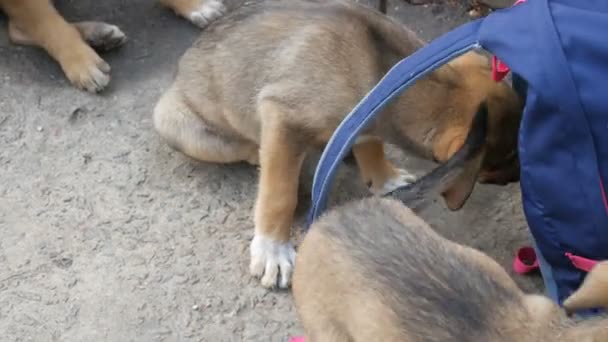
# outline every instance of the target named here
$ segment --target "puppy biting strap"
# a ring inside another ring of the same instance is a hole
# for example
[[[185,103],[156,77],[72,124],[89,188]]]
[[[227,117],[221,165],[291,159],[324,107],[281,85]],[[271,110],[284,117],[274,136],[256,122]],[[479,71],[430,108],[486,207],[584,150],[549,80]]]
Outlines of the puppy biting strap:
[[[477,37],[483,19],[478,19],[449,32],[436,39],[421,49],[397,63],[382,79],[357,105],[342,122],[333,134],[326,147],[317,166],[313,183],[312,196],[312,206],[309,213],[306,229],[322,214],[326,207],[328,194],[338,167],[361,131],[372,121],[377,113],[394,98],[399,95],[416,81],[450,60],[480,46]]]

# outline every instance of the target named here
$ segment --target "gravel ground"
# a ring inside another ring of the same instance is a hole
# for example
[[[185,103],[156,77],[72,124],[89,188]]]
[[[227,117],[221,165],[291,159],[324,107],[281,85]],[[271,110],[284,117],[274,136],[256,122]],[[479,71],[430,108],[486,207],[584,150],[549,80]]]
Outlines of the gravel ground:
[[[5,18],[0,19],[0,223],[0,337],[1,341],[285,341],[288,336],[301,332],[289,292],[267,292],[248,276],[248,244],[252,234],[252,209],[256,186],[257,169],[246,165],[221,166],[196,162],[168,148],[152,130],[151,111],[161,91],[169,85],[178,59],[200,31],[150,0],[60,1],[58,6],[68,19],[100,19],[119,25],[131,38],[123,48],[103,56],[113,67],[111,87],[101,95],[90,95],[70,87],[55,63],[39,49],[13,46],[7,42]],[[518,184],[505,187],[479,186],[463,210],[449,213],[439,201],[421,214],[445,236],[487,252],[508,268],[515,248],[527,242],[527,227],[522,214]],[[468,20],[464,6],[458,4],[411,6],[400,0],[391,0],[389,12],[428,40]],[[352,166],[347,165],[340,171],[334,203],[362,196],[364,191]],[[299,221],[306,211],[316,156],[305,163]],[[432,165],[391,150],[391,159],[421,175]],[[514,276],[525,291],[540,291],[540,278]]]

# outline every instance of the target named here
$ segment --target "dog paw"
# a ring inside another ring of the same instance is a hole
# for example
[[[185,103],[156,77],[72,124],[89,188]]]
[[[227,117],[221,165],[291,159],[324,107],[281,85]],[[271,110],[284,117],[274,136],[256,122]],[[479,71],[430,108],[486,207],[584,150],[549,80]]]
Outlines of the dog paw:
[[[402,169],[398,169],[396,175],[388,179],[382,186],[372,190],[373,194],[382,196],[387,194],[395,190],[400,187],[408,185],[412,183],[416,180],[415,176],[407,171]]]
[[[204,28],[208,25],[213,21],[221,16],[225,13],[226,9],[222,0],[209,0],[207,1],[202,1],[201,5],[196,9],[190,13],[188,17],[191,22],[200,28]]]
[[[110,80],[110,66],[102,59],[98,56],[92,48],[83,43],[81,47],[72,51],[68,57],[62,59],[60,63],[65,74],[72,84],[77,87],[93,93],[103,90],[108,84]]]
[[[251,258],[250,271],[253,276],[260,278],[262,286],[269,288],[285,288],[289,287],[296,253],[293,245],[288,241],[286,242],[274,241],[266,237],[256,234],[251,243],[250,249],[251,253]]]
[[[123,45],[127,40],[126,35],[117,26],[99,22],[92,22],[88,23],[83,23],[83,26],[79,27],[82,35],[87,43],[96,50],[103,51],[108,51]]]

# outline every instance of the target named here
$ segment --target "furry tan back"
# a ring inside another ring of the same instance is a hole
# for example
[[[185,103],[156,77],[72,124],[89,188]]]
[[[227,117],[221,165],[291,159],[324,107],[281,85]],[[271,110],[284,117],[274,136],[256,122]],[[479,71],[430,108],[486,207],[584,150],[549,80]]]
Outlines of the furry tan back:
[[[576,324],[565,316],[558,306],[543,296],[525,295],[516,285],[503,268],[488,256],[474,249],[456,244],[440,236],[410,210],[394,200],[371,198],[340,206],[315,222],[299,249],[293,287],[297,309],[307,334],[315,341],[508,341],[516,342],[561,341],[607,341],[608,319],[597,320]]]

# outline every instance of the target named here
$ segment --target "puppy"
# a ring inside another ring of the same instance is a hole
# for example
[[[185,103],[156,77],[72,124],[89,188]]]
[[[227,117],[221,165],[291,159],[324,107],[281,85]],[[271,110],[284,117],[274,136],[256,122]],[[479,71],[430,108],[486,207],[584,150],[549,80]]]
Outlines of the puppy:
[[[576,324],[562,313],[559,307],[546,297],[524,294],[501,266],[480,251],[451,242],[434,232],[430,226],[399,201],[392,199],[372,197],[347,204],[330,211],[313,224],[299,248],[293,279],[293,293],[297,310],[306,334],[306,342],[429,341],[493,341],[527,342],[550,341],[608,341],[608,319],[597,320]],[[419,204],[431,191],[440,190],[454,180],[465,169],[463,161],[477,149],[473,137],[468,146],[446,164],[410,186],[409,195],[400,198],[406,202]],[[593,268],[582,287],[564,303],[568,310],[596,307],[608,307],[608,261]]]
[[[289,286],[295,252],[290,236],[297,195],[299,173],[306,153],[325,145],[340,122],[393,65],[425,45],[413,32],[375,10],[349,1],[270,1],[251,1],[210,25],[195,44],[181,59],[175,81],[161,97],[154,110],[154,126],[162,138],[172,147],[195,159],[216,163],[247,162],[260,166],[259,186],[255,209],[255,236],[251,244],[250,273],[261,278],[262,286],[284,288]],[[442,67],[417,83],[386,107],[358,140],[352,149],[363,179],[373,193],[384,194],[413,180],[413,175],[397,168],[385,158],[383,141],[392,142],[412,153],[441,162],[445,161],[462,146],[474,113],[481,102],[486,100],[489,111],[489,135],[482,154],[470,163],[455,185],[444,194],[448,207],[455,210],[463,205],[473,188],[481,168],[516,163],[517,134],[522,108],[522,102],[507,84],[492,81],[489,60],[478,53],[469,53]]]
[[[312,226],[299,249],[294,273],[293,290],[296,305],[308,342],[329,341],[481,341],[537,342],[542,341],[608,341],[608,319],[575,324],[564,316],[558,306],[543,296],[524,294],[502,268],[488,256],[476,250],[448,241],[437,234],[409,209],[394,199],[370,198],[348,204],[329,213]],[[586,284],[565,303],[567,308],[608,307],[608,261],[595,267],[587,277],[596,282]]]
[[[5,12],[9,19],[9,36],[12,42],[17,44],[38,46],[46,50],[60,65],[69,81],[76,87],[92,92],[98,92],[105,88],[110,80],[110,66],[99,56],[95,50],[106,51],[122,45],[126,40],[125,34],[116,26],[101,22],[86,21],[88,22],[69,23],[57,12],[50,0],[0,0],[0,9]],[[203,27],[223,13],[224,7],[221,0],[161,0],[161,3],[170,8],[196,25]]]

